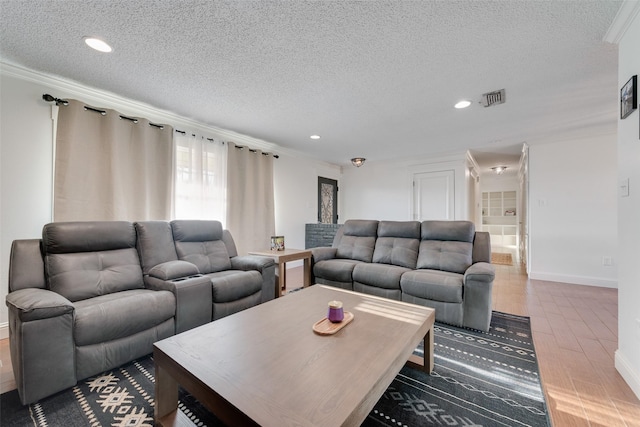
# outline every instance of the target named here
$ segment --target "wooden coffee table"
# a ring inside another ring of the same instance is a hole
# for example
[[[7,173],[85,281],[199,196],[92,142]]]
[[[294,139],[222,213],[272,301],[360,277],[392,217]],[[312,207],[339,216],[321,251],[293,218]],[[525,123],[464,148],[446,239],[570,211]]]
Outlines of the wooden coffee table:
[[[155,418],[158,425],[183,425],[191,423],[178,409],[178,384],[183,387],[227,425],[290,426],[359,426],[366,417],[405,363],[428,372],[433,370],[433,329],[435,310],[424,307],[320,285],[315,285],[158,342],[154,344],[155,380]],[[345,310],[354,314],[354,320],[334,335],[318,335],[311,327],[326,315],[327,303],[332,300],[342,300]],[[422,339],[425,343],[424,359],[411,355]]]

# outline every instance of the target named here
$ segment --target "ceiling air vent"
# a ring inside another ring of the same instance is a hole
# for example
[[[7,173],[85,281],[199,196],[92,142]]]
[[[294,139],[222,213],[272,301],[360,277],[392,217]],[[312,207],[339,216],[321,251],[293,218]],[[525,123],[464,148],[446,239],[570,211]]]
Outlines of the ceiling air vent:
[[[498,104],[503,104],[506,100],[505,89],[499,90],[483,94],[482,97],[482,103],[485,107],[489,107]]]

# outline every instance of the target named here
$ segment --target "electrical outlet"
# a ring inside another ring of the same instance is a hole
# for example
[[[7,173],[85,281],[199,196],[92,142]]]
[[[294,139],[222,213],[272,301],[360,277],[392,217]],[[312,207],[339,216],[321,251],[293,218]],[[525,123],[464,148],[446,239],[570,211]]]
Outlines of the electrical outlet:
[[[602,265],[605,266],[613,266],[613,260],[611,256],[603,256],[602,259]]]

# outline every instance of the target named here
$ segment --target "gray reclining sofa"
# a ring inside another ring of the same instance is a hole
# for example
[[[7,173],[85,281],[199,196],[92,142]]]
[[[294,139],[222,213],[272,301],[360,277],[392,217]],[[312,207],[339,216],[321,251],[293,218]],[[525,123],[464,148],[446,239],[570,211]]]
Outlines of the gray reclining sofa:
[[[490,263],[490,245],[489,234],[485,232],[476,232],[474,224],[468,221],[399,221],[349,220],[338,230],[331,247],[312,248],[312,268],[313,282],[427,306],[436,309],[436,321],[488,332],[491,318],[492,290],[496,270]]]
[[[275,265],[270,257],[237,257],[232,237],[217,221],[142,222],[135,224],[122,221],[50,223],[44,226],[41,239],[17,240],[13,242],[10,257],[8,294],[10,347],[13,370],[21,402],[28,404],[75,385],[79,381],[153,352],[154,342],[271,299],[275,293]]]

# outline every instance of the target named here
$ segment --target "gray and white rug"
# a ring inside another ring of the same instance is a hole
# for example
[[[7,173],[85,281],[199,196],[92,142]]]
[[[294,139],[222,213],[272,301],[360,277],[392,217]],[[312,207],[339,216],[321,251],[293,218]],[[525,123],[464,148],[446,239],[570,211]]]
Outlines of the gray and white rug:
[[[407,368],[402,369],[363,423],[365,427],[465,426],[549,426],[547,408],[541,388],[528,318],[494,312],[490,332],[482,333],[453,327],[437,323],[435,327],[435,369],[431,375]],[[154,360],[149,356],[89,379],[82,381],[72,388],[28,406],[21,406],[16,390],[0,395],[0,425],[5,426],[33,426],[37,427],[70,426],[153,426]],[[179,408],[198,426],[223,426],[220,422],[192,397],[181,390]]]

